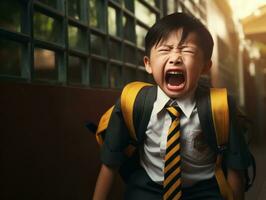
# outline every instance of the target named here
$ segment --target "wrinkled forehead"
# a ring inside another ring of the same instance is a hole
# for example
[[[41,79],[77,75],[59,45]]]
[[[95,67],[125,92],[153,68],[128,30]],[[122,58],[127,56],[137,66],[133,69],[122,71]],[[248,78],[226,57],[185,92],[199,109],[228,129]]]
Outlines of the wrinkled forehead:
[[[155,45],[155,49],[158,46],[164,45],[164,44],[168,43],[169,40],[174,41],[176,41],[175,45],[180,46],[187,43],[193,44],[197,46],[199,45],[199,40],[197,35],[195,31],[190,31],[183,28],[179,28],[175,30],[173,30],[171,31],[166,34],[162,35],[161,36],[157,41]]]

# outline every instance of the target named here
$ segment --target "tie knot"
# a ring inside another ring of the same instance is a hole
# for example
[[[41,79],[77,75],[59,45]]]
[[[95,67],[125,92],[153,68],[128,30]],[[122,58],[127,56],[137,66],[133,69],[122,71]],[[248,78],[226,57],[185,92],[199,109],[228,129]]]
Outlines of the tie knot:
[[[172,119],[173,120],[180,117],[182,111],[181,111],[180,107],[176,106],[170,106],[166,107],[166,108]]]

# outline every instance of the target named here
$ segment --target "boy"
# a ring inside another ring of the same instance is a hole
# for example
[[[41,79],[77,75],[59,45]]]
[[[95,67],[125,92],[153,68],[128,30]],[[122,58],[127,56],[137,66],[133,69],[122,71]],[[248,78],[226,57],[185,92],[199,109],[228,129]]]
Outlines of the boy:
[[[168,130],[172,122],[171,117],[166,108],[169,103],[178,105],[180,114],[181,176],[181,193],[174,188],[168,199],[193,199],[197,200],[216,199],[223,199],[214,176],[216,153],[211,146],[213,138],[208,138],[207,131],[216,137],[213,128],[206,120],[211,111],[207,102],[209,89],[198,84],[201,75],[208,73],[212,64],[211,58],[213,47],[213,39],[206,27],[197,19],[184,13],[174,13],[161,19],[152,26],[145,37],[145,52],[144,63],[147,72],[152,75],[157,85],[149,89],[154,92],[150,97],[153,105],[147,127],[143,134],[143,140],[139,146],[137,151],[139,158],[137,162],[139,166],[128,177],[126,186],[125,199],[129,200],[137,199],[154,200],[165,199],[164,172]],[[112,114],[102,150],[102,167],[97,182],[93,200],[107,199],[115,174],[120,165],[126,160],[123,150],[130,141],[122,115],[119,101]],[[227,173],[227,179],[232,189],[235,199],[244,199],[244,182],[242,174],[242,170],[248,167],[249,163],[248,151],[242,136],[238,131],[237,123],[234,116],[235,106],[229,97],[230,121],[230,128],[228,148],[224,157],[226,161],[224,162]]]

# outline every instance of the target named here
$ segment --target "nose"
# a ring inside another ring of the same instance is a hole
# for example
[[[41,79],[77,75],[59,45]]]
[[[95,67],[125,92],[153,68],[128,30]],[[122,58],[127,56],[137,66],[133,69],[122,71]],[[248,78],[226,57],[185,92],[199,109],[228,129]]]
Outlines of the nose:
[[[182,56],[179,54],[174,54],[176,55],[172,55],[169,60],[169,64],[174,65],[181,65],[183,62]]]

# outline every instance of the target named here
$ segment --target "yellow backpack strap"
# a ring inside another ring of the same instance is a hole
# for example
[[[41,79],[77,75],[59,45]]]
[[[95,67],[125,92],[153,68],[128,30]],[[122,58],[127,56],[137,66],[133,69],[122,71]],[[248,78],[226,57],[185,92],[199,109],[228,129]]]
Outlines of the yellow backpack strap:
[[[121,108],[123,116],[124,119],[127,127],[128,127],[130,136],[134,141],[137,141],[133,120],[133,113],[134,103],[137,95],[140,90],[145,86],[151,86],[151,84],[142,82],[133,82],[128,84],[124,87],[124,88],[121,95]],[[102,116],[99,122],[98,127],[96,133],[96,139],[98,143],[98,144],[102,145],[103,143],[103,137],[102,133],[108,126],[110,118],[114,108],[114,106],[113,106],[107,110]],[[126,155],[130,156],[134,152],[135,148],[133,145],[129,145],[126,149],[125,151]]]
[[[103,143],[103,137],[102,133],[108,126],[110,118],[114,108],[114,106],[113,106],[107,110],[102,116],[99,122],[98,127],[96,131],[96,139],[99,145],[102,145]]]
[[[231,188],[227,181],[223,171],[222,168],[222,152],[227,144],[228,140],[229,130],[229,113],[227,95],[227,90],[224,88],[211,88],[210,96],[211,100],[211,106],[213,122],[216,135],[216,137],[219,153],[218,153],[216,162],[215,171],[215,176],[219,186],[221,194],[225,200],[233,200],[233,193]]]
[[[128,128],[131,139],[133,139],[134,141],[138,141],[137,140],[133,119],[133,113],[134,103],[137,96],[137,95],[142,88],[146,86],[150,86],[153,85],[148,83],[142,82],[132,82],[128,84],[124,87],[124,88],[121,95],[121,108],[124,120]],[[135,150],[136,147],[132,145],[129,145],[125,150],[126,155],[130,156],[131,155],[132,155]]]

